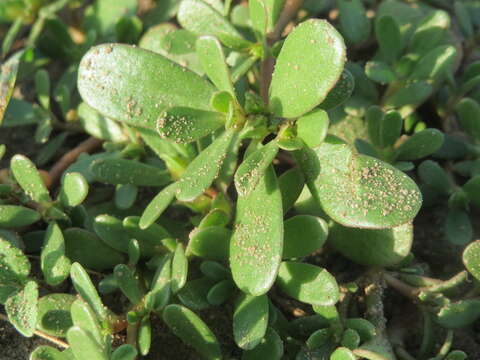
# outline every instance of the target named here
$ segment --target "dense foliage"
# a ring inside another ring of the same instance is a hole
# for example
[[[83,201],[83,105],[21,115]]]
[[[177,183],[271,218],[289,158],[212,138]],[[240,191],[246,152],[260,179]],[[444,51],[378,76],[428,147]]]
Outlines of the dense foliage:
[[[31,360],[132,360],[143,356],[154,359],[207,359],[456,360],[480,358],[480,241],[475,241],[480,195],[480,66],[478,46],[480,26],[480,1],[421,0],[148,0],[4,0],[0,2],[0,33],[2,37],[0,85],[0,154],[0,250],[0,319],[10,322],[23,337],[42,336],[53,343],[34,349]],[[174,356],[167,342],[152,350],[160,328],[186,345]],[[14,134],[23,130],[28,137],[19,140]],[[214,317],[226,322],[220,331]]]

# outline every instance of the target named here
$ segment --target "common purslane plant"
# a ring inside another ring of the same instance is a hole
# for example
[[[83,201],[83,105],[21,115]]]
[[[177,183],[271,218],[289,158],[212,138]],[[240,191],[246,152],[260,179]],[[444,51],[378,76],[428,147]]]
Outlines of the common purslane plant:
[[[480,247],[470,221],[479,205],[480,67],[476,57],[480,15],[477,1],[332,0],[328,1],[274,0],[157,0],[141,6],[134,0],[58,1],[8,0],[0,3],[0,32],[3,36],[0,82],[0,126],[8,132],[27,127],[40,150],[27,154],[2,137],[0,160],[9,160],[0,175],[0,319],[10,322],[23,337],[41,336],[53,343],[37,347],[30,355],[31,360],[129,360],[146,358],[391,360],[400,359],[459,360],[476,357],[456,342],[456,330],[474,333],[480,314]],[[440,244],[414,239],[414,221],[424,203],[424,212],[434,205],[448,208]],[[178,353],[162,343],[156,347],[160,328],[187,346]],[[454,247],[444,268],[426,254],[435,247]],[[209,323],[219,313],[227,323],[228,335]]]

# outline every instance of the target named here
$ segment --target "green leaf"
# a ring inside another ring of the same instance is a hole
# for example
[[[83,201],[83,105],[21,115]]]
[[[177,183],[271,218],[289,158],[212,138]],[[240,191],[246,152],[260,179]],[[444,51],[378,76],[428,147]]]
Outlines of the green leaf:
[[[62,186],[60,191],[59,198],[62,204],[67,207],[74,207],[80,205],[86,198],[88,194],[89,188],[88,183],[81,173],[71,172],[64,175],[62,182]]]
[[[296,201],[299,197],[304,187],[305,183],[303,174],[299,168],[295,167],[283,173],[278,179],[278,181],[282,199],[282,207],[284,215],[292,208]]]
[[[115,349],[115,350],[112,355],[111,360],[135,360],[137,356],[137,351],[135,347],[129,344],[124,344]]]
[[[0,227],[9,228],[21,227],[30,225],[40,220],[41,216],[37,211],[22,206],[12,205],[0,205]]]
[[[329,123],[329,118],[327,112],[323,110],[315,110],[299,118],[296,123],[297,136],[303,140],[309,147],[313,148],[318,146],[322,143],[325,138],[327,134]]]
[[[114,201],[117,208],[124,210],[130,209],[134,204],[137,199],[138,191],[138,187],[134,185],[128,184],[121,184],[116,186],[115,192],[115,196]]]
[[[319,107],[325,110],[330,110],[335,108],[345,103],[349,99],[353,92],[355,87],[355,79],[351,72],[344,68],[340,77],[340,78],[335,85],[322,102]]]
[[[284,222],[284,245],[282,258],[286,259],[303,257],[309,255],[322,247],[326,240],[328,235],[328,224],[321,218],[308,215],[298,215],[289,219]]]
[[[150,318],[149,316],[146,316],[141,320],[138,332],[138,338],[137,338],[139,350],[141,355],[146,355],[149,353],[151,344],[152,332]]]
[[[177,183],[173,183],[161,190],[151,201],[147,206],[144,211],[142,215],[140,220],[139,225],[141,229],[145,229],[152,225],[162,214],[174,199],[177,187]]]
[[[302,166],[311,174],[307,176],[307,182],[312,195],[321,205],[323,210],[335,221],[345,226],[375,229],[390,228],[410,222],[415,217],[421,205],[421,195],[415,183],[406,175],[390,165],[370,157],[354,153],[350,146],[335,137],[327,137],[324,143],[313,151],[299,155]]]
[[[473,36],[474,32],[471,16],[467,7],[462,1],[454,1],[454,11],[461,30],[463,34],[466,38],[470,38]]]
[[[204,322],[190,310],[180,305],[171,304],[166,307],[163,312],[163,319],[172,332],[188,345],[193,347],[203,358],[213,360],[220,360],[222,356],[219,344],[215,336]]]
[[[250,43],[243,39],[240,33],[216,10],[211,6],[202,0],[185,0],[181,2],[177,17],[178,21],[182,27],[198,35],[212,35],[218,38],[224,44],[229,47],[241,48],[249,45]]]
[[[215,280],[219,280],[230,279],[231,275],[229,270],[219,263],[215,261],[203,261],[200,266],[200,269],[203,274],[208,277]]]
[[[190,239],[187,248],[187,252],[199,257],[212,260],[224,260],[228,258],[229,254],[230,241],[232,234],[232,230],[219,226],[213,226],[193,231],[190,235]]]
[[[73,324],[70,312],[70,308],[76,297],[72,295],[68,294],[54,293],[41,297],[38,302],[38,311],[37,328],[42,331],[52,336],[65,337],[67,331]]]
[[[227,130],[215,140],[191,162],[183,174],[179,181],[176,195],[179,200],[184,201],[189,201],[193,200],[202,194],[212,183],[218,175],[231,143],[235,141],[236,133],[232,130]]]
[[[176,248],[173,257],[172,261],[171,278],[171,291],[176,294],[185,284],[187,279],[188,271],[188,260],[185,254],[183,244],[179,243]]]
[[[330,229],[328,240],[331,245],[344,256],[353,261],[359,264],[367,266],[392,266],[401,262],[409,253],[411,249],[413,238],[413,229],[411,224],[407,224],[389,229],[361,229],[345,227],[335,223]]]
[[[44,345],[37,347],[30,355],[30,360],[68,360],[67,355],[52,347]]]
[[[47,283],[52,286],[60,285],[69,275],[71,263],[69,259],[65,255],[65,247],[64,238],[61,230],[57,223],[53,222],[49,224],[49,225],[45,234],[44,245],[41,254],[41,269]]]
[[[288,36],[279,54],[273,75],[269,94],[271,109],[277,116],[293,118],[304,114],[322,102],[341,76],[345,61],[345,46],[341,35],[327,21],[311,19],[298,25]]]
[[[93,233],[80,228],[70,228],[64,231],[65,247],[67,257],[73,262],[77,262],[88,268],[100,271],[113,268],[117,264],[124,262],[125,257],[119,252],[108,246],[103,242]]]
[[[371,20],[367,17],[365,8],[361,0],[339,0],[338,3],[340,27],[342,33],[349,42],[353,44],[358,44],[366,41],[369,37],[371,30]]]
[[[250,19],[252,24],[253,29],[257,38],[261,39],[265,36],[267,29],[268,18],[268,14],[265,2],[261,0],[250,0],[248,4],[249,10]]]
[[[71,347],[73,353],[76,359],[88,358],[94,360],[108,360],[109,358],[104,347],[97,342],[92,336],[92,335],[77,326],[74,326],[68,330],[67,335],[67,340]]]
[[[254,190],[247,196],[240,195],[238,199],[234,233],[230,243],[230,265],[234,281],[241,290],[248,294],[259,296],[267,292],[275,280],[280,262],[283,248],[283,216],[281,195],[274,170],[270,167]]]
[[[283,341],[274,329],[268,327],[264,338],[254,349],[250,350],[244,351],[242,356],[242,360],[254,360],[259,359],[272,360],[281,359],[284,353],[284,348]]]
[[[38,100],[42,107],[46,109],[50,109],[50,80],[48,72],[44,69],[40,69],[35,73],[34,82]]]
[[[20,50],[9,58],[6,62],[2,64],[0,71],[0,125],[2,125],[3,119],[8,105],[13,92],[20,63],[21,58],[24,54],[24,50]]]
[[[88,29],[94,29],[98,34],[104,38],[112,38],[115,34],[115,27],[120,18],[134,15],[137,11],[138,2],[134,0],[128,0],[120,2],[113,0],[96,0],[85,12],[84,26]]]
[[[232,280],[226,279],[222,280],[210,288],[210,289],[207,295],[207,301],[211,304],[215,306],[220,306],[230,298],[234,293],[236,289],[235,285]]]
[[[102,115],[83,101],[79,106],[77,111],[79,122],[84,130],[89,134],[97,138],[114,142],[123,142],[127,140],[127,137],[118,123]]]
[[[209,110],[209,100],[214,92],[214,87],[198,75],[158,54],[145,50],[126,45],[116,44],[103,44],[90,49],[80,62],[78,81],[78,89],[84,101],[93,108],[108,118],[138,126],[154,129],[159,115],[168,108],[174,106],[180,106],[196,108],[205,110]],[[116,86],[104,86],[108,83]]]
[[[365,72],[368,77],[372,80],[383,85],[386,84],[391,83],[397,80],[397,76],[390,66],[384,62],[372,60],[373,61],[368,61],[365,65]]]
[[[436,129],[426,129],[414,134],[398,147],[395,152],[395,159],[402,161],[416,160],[427,156],[435,152],[442,146],[444,138],[443,133]]]
[[[233,318],[233,332],[235,343],[241,348],[245,350],[251,350],[259,344],[265,335],[267,329],[269,312],[268,297],[265,295],[257,296],[253,296],[245,294],[241,294],[236,303]]]
[[[350,318],[345,320],[345,325],[347,328],[354,329],[360,336],[362,341],[365,342],[373,339],[377,335],[377,331],[374,325],[369,321],[362,318]]]
[[[314,305],[334,305],[339,299],[339,289],[334,277],[330,273],[324,269],[310,264],[294,262],[282,262],[278,273],[277,284],[282,291],[293,298],[302,302]]]
[[[219,90],[228,92],[232,95],[235,96],[233,85],[229,70],[227,66],[223,49],[219,41],[214,36],[201,36],[196,42],[196,51],[203,68],[203,69],[208,77]]]
[[[465,210],[461,209],[449,209],[446,220],[445,227],[445,231],[447,240],[453,244],[458,245],[466,245],[472,240],[473,236],[473,230],[471,222],[468,214]]]
[[[357,358],[353,352],[349,349],[345,347],[339,347],[331,354],[330,359],[331,360],[356,360]]]
[[[424,17],[415,30],[415,31],[410,42],[410,52],[416,55],[424,54],[438,46],[445,38],[451,22],[449,14],[443,10],[432,10],[428,15]]]
[[[157,311],[161,311],[166,304],[167,306],[171,291],[172,262],[172,258],[170,255],[166,255],[162,260],[157,269],[153,281],[152,279],[151,290],[147,294],[145,299],[146,307],[152,310]]]
[[[99,344],[104,344],[105,340],[102,330],[100,322],[97,318],[95,313],[92,309],[86,302],[81,299],[78,299],[73,302],[70,309],[72,321],[74,326],[77,326],[89,333]]]
[[[0,237],[0,303],[4,303],[9,295],[13,294],[27,279],[30,272],[31,266],[27,258],[21,250],[2,237]]]
[[[101,239],[105,243],[116,250],[126,253],[128,252],[128,244],[131,238],[126,234],[121,220],[109,215],[98,215],[94,220],[93,224],[93,228],[95,232]]]
[[[128,266],[124,264],[118,264],[114,269],[114,274],[117,281],[118,286],[133,305],[138,304],[142,298],[142,294],[139,285],[140,285],[139,281],[132,270]]]
[[[174,107],[168,109],[159,116],[157,123],[157,130],[162,138],[178,143],[189,143],[200,139],[212,133],[217,129],[224,125],[226,120],[224,115],[220,113],[185,107]]]
[[[424,101],[430,97],[433,91],[432,85],[426,81],[416,81],[414,82],[410,82],[403,86],[397,91],[386,99],[384,104],[386,109],[396,109],[399,111],[403,118],[405,118],[414,112],[417,107],[421,105]]]
[[[139,224],[140,218],[136,216],[130,216],[123,219],[123,226],[129,236],[136,239],[139,243],[142,254],[142,256],[151,256],[158,253],[164,253],[168,248],[168,240],[171,236],[163,227],[155,223],[144,229],[139,228]]]
[[[432,188],[436,191],[441,194],[448,195],[453,189],[448,175],[444,169],[436,162],[431,160],[424,160],[418,167],[418,174],[422,182]]]
[[[480,240],[476,240],[468,245],[463,252],[463,262],[467,270],[478,280],[480,280]]]
[[[240,196],[246,196],[253,191],[278,153],[278,146],[275,141],[271,141],[270,143],[251,153],[243,161],[237,170],[234,177],[235,187]]]
[[[472,204],[478,207],[480,207],[480,176],[476,175],[465,183],[463,186],[463,189],[468,198]]]
[[[464,327],[469,325],[476,321],[480,316],[480,300],[476,299],[468,299],[466,300],[462,300],[455,302],[450,303],[444,306],[440,309],[436,315],[436,321],[442,326],[449,329],[455,329]]]
[[[480,105],[476,100],[469,98],[464,98],[456,105],[455,109],[458,115],[458,118],[464,130],[477,141],[480,141],[480,122],[477,115],[480,113]]]
[[[215,281],[207,277],[202,277],[204,278],[195,279],[187,282],[183,288],[177,293],[177,295],[181,302],[186,306],[194,310],[202,310],[210,307],[211,304],[208,302],[207,297],[210,290],[215,284]]]
[[[375,27],[375,31],[377,40],[379,45],[380,51],[383,57],[388,63],[392,63],[396,61],[401,54],[403,47],[403,42],[399,24],[397,22],[393,16],[385,15],[380,17],[376,20]]]
[[[32,337],[36,328],[38,309],[37,307],[38,303],[38,284],[34,281],[28,281],[23,289],[8,298],[5,303],[5,310],[11,324],[25,337]]]
[[[139,161],[123,159],[108,158],[104,159],[96,160],[91,164],[90,169],[94,175],[96,180],[104,183],[117,185],[118,184],[130,184],[140,186],[161,186],[170,182],[170,176],[168,172],[157,167],[137,162]]]
[[[16,154],[18,155],[13,156],[10,164],[12,172],[16,180],[21,187],[33,201],[41,203],[47,203],[51,201],[51,198],[43,180],[35,166],[29,159],[22,155]]]
[[[457,51],[455,47],[451,45],[443,45],[436,48],[427,53],[419,60],[410,76],[411,79],[420,80],[424,80],[431,79],[436,81],[441,79],[453,66],[457,56]]]

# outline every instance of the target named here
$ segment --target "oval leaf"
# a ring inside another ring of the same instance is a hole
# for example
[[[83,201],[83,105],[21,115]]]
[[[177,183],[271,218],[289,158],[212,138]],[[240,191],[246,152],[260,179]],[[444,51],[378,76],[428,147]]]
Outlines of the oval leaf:
[[[265,335],[267,329],[269,308],[268,302],[268,298],[266,295],[256,296],[251,296],[243,293],[237,301],[237,302],[233,316],[233,333],[236,345],[245,350],[250,350],[256,347],[262,340]]]
[[[286,259],[295,258],[307,256],[322,247],[326,240],[328,235],[328,224],[321,218],[308,215],[298,215],[289,219],[284,222],[284,246],[282,258]]]

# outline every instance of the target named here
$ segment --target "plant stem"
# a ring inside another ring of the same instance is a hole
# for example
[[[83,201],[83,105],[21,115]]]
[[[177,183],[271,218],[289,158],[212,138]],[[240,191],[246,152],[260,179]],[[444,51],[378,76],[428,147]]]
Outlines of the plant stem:
[[[388,285],[396,290],[401,294],[413,300],[418,300],[418,297],[419,289],[406,284],[400,280],[386,272],[382,273],[384,279]]]
[[[69,345],[63,341],[55,337],[49,335],[39,330],[34,330],[34,334],[40,337],[49,341],[62,348],[69,348]],[[5,322],[10,322],[7,316],[3,314],[0,313],[0,320],[7,321]]]
[[[65,170],[78,158],[81,153],[88,153],[92,152],[96,149],[101,145],[103,141],[93,137],[91,137],[81,143],[76,147],[68,152],[54,164],[49,173],[51,180],[52,187],[58,181]]]

